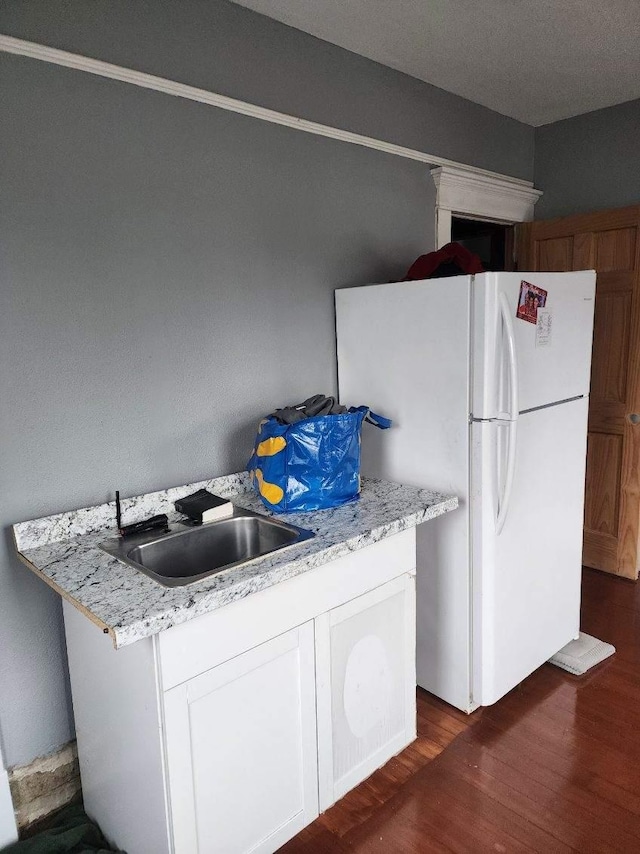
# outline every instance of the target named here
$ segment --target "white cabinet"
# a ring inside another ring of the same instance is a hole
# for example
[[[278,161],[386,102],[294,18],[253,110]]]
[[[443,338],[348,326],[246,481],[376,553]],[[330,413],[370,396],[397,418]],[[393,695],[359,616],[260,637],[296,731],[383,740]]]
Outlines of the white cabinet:
[[[308,622],[172,689],[164,694],[166,747],[175,854],[231,854],[235,852],[273,852],[318,816],[316,726],[313,622]]]
[[[316,657],[318,724],[319,792],[321,812],[326,809],[408,744],[416,738],[415,691],[415,576],[404,575],[316,618]]]
[[[117,651],[106,637],[67,601],[63,607],[85,808],[116,846],[134,854],[270,854],[415,737],[415,529],[410,529]]]

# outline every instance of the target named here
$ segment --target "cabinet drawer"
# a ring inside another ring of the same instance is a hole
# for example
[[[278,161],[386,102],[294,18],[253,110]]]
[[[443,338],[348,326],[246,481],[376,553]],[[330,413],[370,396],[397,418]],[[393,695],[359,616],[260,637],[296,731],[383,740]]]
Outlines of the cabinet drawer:
[[[369,591],[400,575],[415,571],[416,554],[415,529],[411,528],[264,590],[156,635],[163,689],[167,690],[259,644]]]

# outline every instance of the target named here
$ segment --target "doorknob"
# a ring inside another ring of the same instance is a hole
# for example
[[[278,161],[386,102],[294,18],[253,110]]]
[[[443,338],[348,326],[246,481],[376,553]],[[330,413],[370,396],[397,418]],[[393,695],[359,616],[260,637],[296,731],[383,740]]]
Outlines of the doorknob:
[[[640,424],[640,414],[636,413],[632,413],[627,416],[628,417],[628,421],[633,425],[635,425]]]

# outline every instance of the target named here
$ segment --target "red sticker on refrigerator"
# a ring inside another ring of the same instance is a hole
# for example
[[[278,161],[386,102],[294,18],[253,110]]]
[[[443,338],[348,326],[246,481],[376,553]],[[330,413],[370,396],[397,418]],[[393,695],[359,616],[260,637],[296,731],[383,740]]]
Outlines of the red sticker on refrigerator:
[[[517,318],[533,324],[537,324],[537,316],[538,308],[545,308],[548,291],[522,280],[520,293],[516,315]]]

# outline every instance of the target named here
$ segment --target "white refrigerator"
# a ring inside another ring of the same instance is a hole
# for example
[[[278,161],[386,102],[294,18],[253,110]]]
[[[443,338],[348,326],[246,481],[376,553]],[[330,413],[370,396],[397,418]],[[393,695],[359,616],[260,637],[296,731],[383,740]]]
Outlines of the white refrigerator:
[[[362,473],[458,495],[461,508],[418,528],[417,684],[465,712],[494,703],[578,634],[588,401],[595,290],[594,271],[566,273],[492,273],[336,290],[336,311],[339,395],[343,402],[367,405],[394,420],[389,431],[363,431]]]

